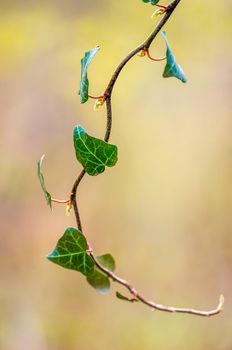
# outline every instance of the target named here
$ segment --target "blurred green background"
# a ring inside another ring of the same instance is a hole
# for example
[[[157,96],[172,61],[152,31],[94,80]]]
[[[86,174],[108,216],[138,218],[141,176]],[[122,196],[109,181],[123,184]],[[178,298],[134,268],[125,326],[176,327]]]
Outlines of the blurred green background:
[[[0,348],[4,350],[104,350],[154,350],[231,350],[232,300],[232,254],[231,215],[232,211],[231,64],[232,7],[230,1],[182,1],[165,28],[171,45],[189,80],[186,85],[173,78],[162,79],[163,62],[154,63],[145,58],[135,57],[125,68],[118,81],[113,94],[113,128],[111,141],[119,146],[119,161],[116,167],[95,178],[86,177],[80,187],[78,199],[85,233],[97,254],[111,252],[117,261],[117,273],[132,282],[146,297],[168,305],[209,309],[217,305],[219,293],[224,293],[226,301],[224,313],[209,319],[185,315],[177,315],[155,312],[140,304],[132,305],[116,299],[114,285],[109,296],[100,296],[85,281],[81,275],[49,263],[45,258],[67,226],[75,225],[75,218],[65,216],[65,206],[55,206],[52,215],[44,200],[36,174],[37,160],[45,153],[44,171],[47,187],[54,197],[66,198],[77,175],[81,169],[75,158],[72,141],[72,129],[75,124],[81,124],[92,135],[103,138],[105,125],[105,107],[93,112],[93,101],[81,106],[77,95],[80,73],[80,59],[85,51],[100,44],[102,48],[92,63],[89,72],[90,94],[101,94],[120,60],[149,34],[157,20],[150,20],[154,8],[140,0],[114,1],[110,0],[62,1],[5,1],[1,0],[0,29],[0,100],[1,116],[0,143],[1,161],[0,184],[0,229]],[[160,34],[151,47],[151,55],[162,56],[165,51],[165,44]]]

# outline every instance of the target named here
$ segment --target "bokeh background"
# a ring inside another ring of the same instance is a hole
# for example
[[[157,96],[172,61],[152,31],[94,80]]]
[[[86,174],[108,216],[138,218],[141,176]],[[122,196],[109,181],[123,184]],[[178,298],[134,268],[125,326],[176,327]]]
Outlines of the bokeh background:
[[[154,63],[144,58],[136,57],[126,66],[117,83],[113,95],[113,128],[111,141],[119,146],[119,160],[116,167],[95,178],[86,177],[79,189],[78,198],[84,229],[97,254],[111,252],[116,260],[118,274],[128,279],[147,297],[168,305],[209,309],[217,305],[219,293],[224,293],[226,301],[224,313],[209,319],[185,315],[177,315],[155,312],[140,304],[132,305],[116,299],[114,291],[122,289],[114,285],[109,296],[100,296],[89,286],[81,275],[51,263],[45,259],[67,226],[75,225],[74,216],[66,217],[64,206],[56,205],[51,213],[44,200],[37,178],[37,160],[45,152],[44,173],[48,189],[54,197],[66,198],[77,175],[81,169],[75,158],[72,141],[72,129],[75,124],[81,124],[92,135],[103,138],[106,118],[105,107],[93,112],[93,100],[81,106],[77,95],[80,73],[80,59],[86,51],[100,43],[102,49],[92,63],[89,72],[91,94],[101,94],[119,61],[148,35],[156,21],[150,19],[154,8],[140,0],[115,1],[109,0],[64,1],[5,1],[1,0],[0,29],[0,100],[1,117],[0,140],[1,163],[0,180],[0,258],[0,348],[4,350],[107,350],[154,350],[232,350],[232,292],[232,191],[231,40],[231,2],[227,0],[218,1],[182,1],[165,28],[171,45],[189,80],[186,85],[173,78],[162,79],[163,62]],[[154,56],[162,56],[166,49],[160,35],[152,45],[151,52]]]

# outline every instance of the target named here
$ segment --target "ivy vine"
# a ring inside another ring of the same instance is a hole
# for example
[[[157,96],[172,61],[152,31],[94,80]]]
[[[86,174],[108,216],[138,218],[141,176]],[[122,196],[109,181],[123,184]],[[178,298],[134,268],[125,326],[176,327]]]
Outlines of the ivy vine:
[[[118,65],[103,94],[99,96],[91,96],[89,93],[88,69],[91,62],[99,50],[98,46],[86,52],[81,60],[81,76],[79,93],[81,104],[85,103],[91,98],[96,100],[94,108],[98,108],[106,103],[107,120],[104,141],[88,134],[86,130],[80,125],[75,126],[73,132],[74,147],[77,159],[83,168],[72,188],[71,193],[68,199],[62,200],[52,198],[51,194],[47,191],[42,170],[44,154],[38,162],[38,175],[43,192],[48,205],[52,208],[52,203],[64,203],[67,207],[67,215],[73,208],[78,228],[68,227],[62,236],[58,241],[54,249],[48,256],[48,260],[62,267],[77,271],[83,274],[90,285],[102,294],[107,294],[110,290],[110,280],[124,286],[133,297],[129,298],[116,291],[116,295],[118,299],[130,302],[141,302],[156,310],[171,312],[185,313],[202,316],[212,316],[220,313],[223,307],[224,299],[221,294],[218,306],[214,309],[207,311],[197,310],[189,308],[181,308],[166,306],[148,300],[141,294],[128,282],[115,274],[115,260],[110,254],[106,254],[99,256],[95,256],[90,244],[87,240],[82,228],[81,220],[77,203],[76,196],[78,188],[85,174],[91,176],[95,176],[104,172],[107,167],[112,167],[116,165],[118,157],[118,150],[117,146],[109,143],[112,125],[112,112],[111,97],[114,86],[120,73],[123,68],[134,56],[138,55],[156,61],[166,60],[163,73],[163,78],[174,77],[178,79],[183,83],[187,83],[187,79],[183,70],[176,60],[167,38],[166,32],[162,31],[162,35],[166,43],[166,52],[165,57],[159,58],[151,57],[149,50],[151,44],[163,27],[181,0],[174,0],[167,6],[159,4],[159,0],[141,0],[145,3],[149,3],[158,8],[152,16],[162,15],[162,18],[144,42],[131,51]]]

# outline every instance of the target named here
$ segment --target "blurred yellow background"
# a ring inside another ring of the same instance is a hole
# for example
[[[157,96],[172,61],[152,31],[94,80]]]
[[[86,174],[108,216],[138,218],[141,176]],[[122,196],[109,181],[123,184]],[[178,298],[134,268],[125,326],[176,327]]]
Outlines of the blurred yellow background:
[[[66,198],[81,167],[76,161],[72,141],[72,129],[75,124],[80,124],[97,137],[103,137],[105,125],[105,107],[93,112],[93,100],[82,106],[77,95],[80,73],[80,60],[84,52],[100,44],[101,49],[89,68],[90,94],[101,94],[120,60],[132,49],[145,39],[159,19],[150,20],[154,8],[138,0],[38,1],[1,1],[0,28],[0,102],[1,114],[0,143],[1,161],[0,184],[0,226],[0,348],[4,350],[120,350],[231,350],[232,302],[232,232],[231,215],[232,211],[231,64],[232,7],[230,1],[182,1],[165,27],[171,47],[189,80],[186,85],[173,78],[162,79],[163,62],[154,63],[144,58],[135,57],[125,68],[118,80],[113,95],[113,128],[111,142],[119,146],[119,160],[117,166],[94,178],[86,177],[80,187],[78,197],[84,230],[97,254],[111,252],[116,259],[118,275],[128,279],[148,298],[167,305],[210,309],[217,305],[219,293],[224,293],[226,301],[224,313],[209,319],[185,315],[174,315],[152,311],[141,304],[132,305],[116,299],[115,290],[125,291],[114,285],[109,296],[101,296],[85,282],[84,277],[73,271],[63,269],[45,259],[67,226],[75,225],[74,216],[66,217],[64,206],[55,206],[52,215],[44,200],[37,177],[37,160],[45,152],[44,173],[47,187],[54,197]],[[165,51],[165,44],[160,34],[151,47],[151,55],[162,56]]]

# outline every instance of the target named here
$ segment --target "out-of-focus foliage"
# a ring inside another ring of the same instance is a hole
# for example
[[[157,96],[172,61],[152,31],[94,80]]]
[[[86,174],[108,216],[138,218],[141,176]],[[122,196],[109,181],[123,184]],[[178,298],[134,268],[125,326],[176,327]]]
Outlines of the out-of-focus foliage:
[[[1,4],[0,23],[0,92],[1,104],[0,153],[1,161],[0,184],[0,257],[0,348],[7,350],[72,350],[76,349],[149,350],[231,350],[232,281],[231,224],[232,201],[231,76],[231,1],[182,1],[165,27],[176,56],[188,73],[188,84],[181,84],[175,79],[162,79],[163,64],[136,58],[125,67],[115,87],[113,98],[113,130],[111,142],[118,145],[120,158],[115,169],[95,178],[86,177],[77,194],[84,230],[96,254],[109,250],[117,260],[117,273],[130,281],[149,298],[164,304],[201,308],[214,306],[220,293],[225,294],[225,309],[223,314],[211,319],[204,319],[153,312],[138,303],[124,303],[114,297],[114,293],[102,297],[86,284],[82,276],[74,271],[62,269],[48,262],[45,256],[67,226],[75,226],[74,216],[67,217],[63,205],[55,205],[52,215],[43,200],[36,172],[36,160],[46,151],[46,185],[55,198],[67,198],[81,166],[77,163],[73,149],[72,132],[74,125],[81,124],[90,134],[103,139],[105,126],[105,106],[94,113],[92,100],[81,106],[76,90],[80,75],[80,59],[89,48],[101,45],[98,59],[92,61],[88,74],[91,81],[91,94],[101,95],[116,66],[126,54],[145,38],[159,19],[150,20],[153,8],[138,0],[56,1],[2,0]],[[155,57],[163,56],[166,47],[160,34],[150,50]]]

